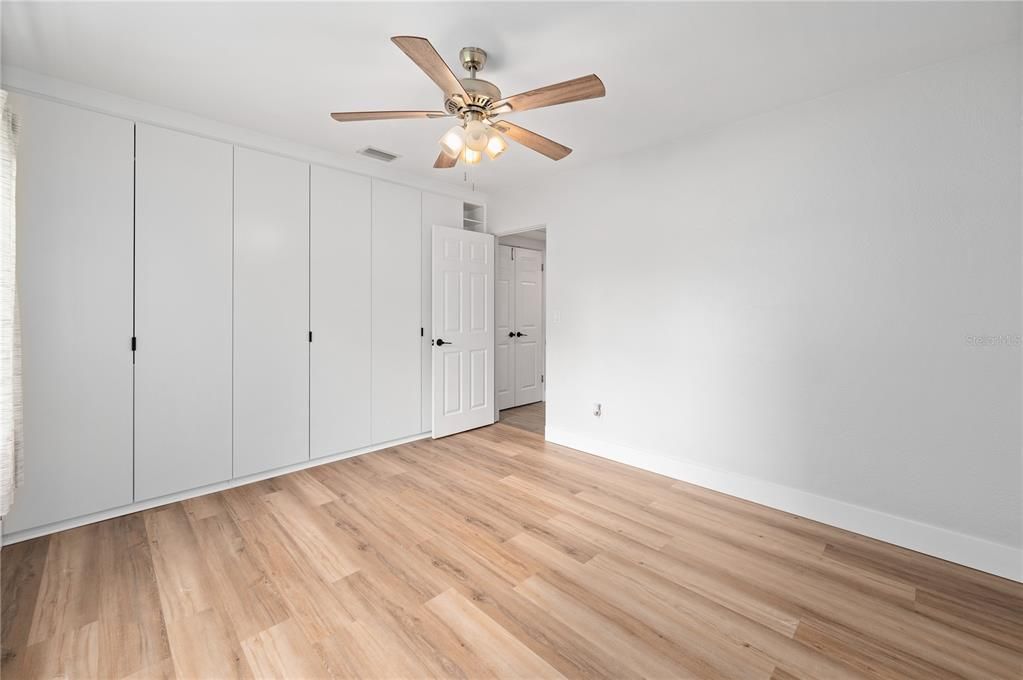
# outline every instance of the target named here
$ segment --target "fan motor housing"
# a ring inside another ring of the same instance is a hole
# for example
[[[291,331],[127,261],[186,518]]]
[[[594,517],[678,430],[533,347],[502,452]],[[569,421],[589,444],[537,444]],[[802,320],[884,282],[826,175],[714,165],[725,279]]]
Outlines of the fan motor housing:
[[[457,114],[464,109],[485,109],[488,105],[501,99],[501,93],[498,87],[489,81],[475,78],[464,78],[459,80],[465,90],[469,94],[470,100],[466,102],[461,102],[461,97],[446,99],[445,108],[450,114]]]

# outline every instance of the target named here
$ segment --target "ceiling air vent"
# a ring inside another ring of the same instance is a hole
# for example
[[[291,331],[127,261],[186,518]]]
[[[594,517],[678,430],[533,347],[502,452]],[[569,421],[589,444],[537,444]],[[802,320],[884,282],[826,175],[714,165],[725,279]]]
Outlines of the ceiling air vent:
[[[372,147],[367,147],[356,151],[360,154],[379,161],[387,162],[391,162],[398,158],[398,155]]]

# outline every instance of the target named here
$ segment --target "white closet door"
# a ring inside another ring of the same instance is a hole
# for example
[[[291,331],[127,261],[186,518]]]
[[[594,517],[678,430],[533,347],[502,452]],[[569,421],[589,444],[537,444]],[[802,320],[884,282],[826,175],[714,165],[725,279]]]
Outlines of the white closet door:
[[[132,225],[133,126],[132,122],[34,98],[10,95],[20,122],[17,177],[18,269],[22,323],[25,455],[25,480],[3,525],[5,532],[22,530],[132,503]]]
[[[463,204],[460,199],[424,192],[422,196],[421,267],[421,296],[422,300],[421,315],[421,325],[424,329],[424,337],[420,340],[422,361],[421,410],[422,408],[421,431],[429,431],[432,426],[432,404],[433,394],[432,371],[432,294],[432,242],[433,226],[442,226],[461,229],[463,220]]]
[[[240,477],[309,459],[308,381],[309,369],[308,316],[308,290],[309,164],[239,147],[235,147],[234,298],[234,477]]]
[[[497,250],[495,285],[495,384],[497,409],[502,410],[515,406],[514,375],[514,284],[515,276],[512,256],[513,248],[505,245],[498,245]]]
[[[515,405],[519,406],[539,401],[543,399],[543,386],[541,379],[543,368],[543,277],[542,273],[543,253],[521,248],[514,248],[515,266],[515,341]]]
[[[420,347],[421,309],[421,202],[420,191],[382,181],[372,180],[372,438],[376,444],[422,432],[421,391],[422,360]]]
[[[437,226],[433,231],[433,308],[435,337],[433,352],[433,438],[440,437],[493,423],[495,418],[493,402],[494,360],[494,239],[492,235]]]
[[[148,499],[229,479],[232,471],[231,399],[232,229],[232,149],[231,145],[141,124],[136,129],[136,171],[135,322],[138,345],[135,360],[135,501]]]
[[[371,366],[371,185],[370,178],[312,165],[310,179],[310,300],[312,339],[310,347],[310,449],[313,458],[368,446],[372,442],[370,422]]]

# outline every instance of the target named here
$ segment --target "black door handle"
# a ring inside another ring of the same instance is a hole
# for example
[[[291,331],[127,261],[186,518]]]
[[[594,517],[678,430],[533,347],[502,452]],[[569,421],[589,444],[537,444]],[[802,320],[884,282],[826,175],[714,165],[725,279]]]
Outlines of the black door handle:
[[[528,337],[528,335],[524,333],[518,332],[516,333],[516,337]]]
[[[438,339],[434,341],[437,346],[440,346],[452,344],[451,342],[447,342],[442,339]]]
[[[509,330],[508,337],[510,338],[515,337],[515,333],[510,331]]]

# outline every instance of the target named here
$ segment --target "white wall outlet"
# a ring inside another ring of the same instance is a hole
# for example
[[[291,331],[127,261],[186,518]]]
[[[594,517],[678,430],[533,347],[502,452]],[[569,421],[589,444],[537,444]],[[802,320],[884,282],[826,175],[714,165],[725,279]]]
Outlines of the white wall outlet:
[[[599,418],[602,414],[602,403],[593,403],[593,415]]]

